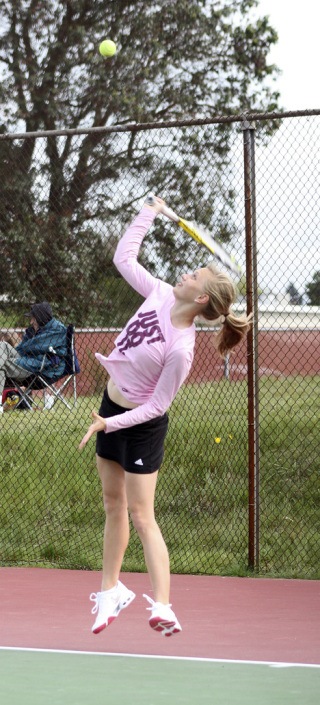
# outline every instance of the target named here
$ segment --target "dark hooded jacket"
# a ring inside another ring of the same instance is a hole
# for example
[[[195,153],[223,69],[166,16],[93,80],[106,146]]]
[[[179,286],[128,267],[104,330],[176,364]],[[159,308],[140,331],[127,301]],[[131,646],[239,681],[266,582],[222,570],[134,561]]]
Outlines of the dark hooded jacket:
[[[19,366],[33,373],[37,373],[41,370],[46,377],[50,379],[63,375],[65,364],[64,359],[67,353],[66,333],[68,328],[55,318],[51,318],[45,325],[41,326],[36,333],[32,326],[26,329],[25,335],[20,343],[15,348],[19,356],[15,361]],[[50,351],[50,347],[54,352]]]

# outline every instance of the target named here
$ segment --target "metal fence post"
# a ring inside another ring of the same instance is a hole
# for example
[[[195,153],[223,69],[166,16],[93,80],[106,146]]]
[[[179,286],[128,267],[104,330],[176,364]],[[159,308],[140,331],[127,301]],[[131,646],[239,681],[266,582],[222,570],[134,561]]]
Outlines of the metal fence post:
[[[246,237],[246,277],[247,299],[247,314],[254,312],[253,328],[248,335],[247,347],[248,363],[248,451],[249,511],[248,534],[248,565],[250,569],[258,569],[259,565],[259,476],[260,472],[259,463],[259,409],[258,344],[258,297],[257,264],[256,221],[255,168],[255,124],[246,120],[242,124],[243,136],[244,164],[245,227]]]

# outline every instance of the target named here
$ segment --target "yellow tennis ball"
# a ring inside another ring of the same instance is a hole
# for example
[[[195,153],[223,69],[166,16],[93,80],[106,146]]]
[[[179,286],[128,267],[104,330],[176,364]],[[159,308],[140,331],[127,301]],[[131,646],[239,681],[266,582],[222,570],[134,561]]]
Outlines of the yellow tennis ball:
[[[103,41],[102,41],[99,47],[99,51],[102,56],[107,57],[111,57],[116,53],[117,47],[115,43],[111,40],[105,40]]]

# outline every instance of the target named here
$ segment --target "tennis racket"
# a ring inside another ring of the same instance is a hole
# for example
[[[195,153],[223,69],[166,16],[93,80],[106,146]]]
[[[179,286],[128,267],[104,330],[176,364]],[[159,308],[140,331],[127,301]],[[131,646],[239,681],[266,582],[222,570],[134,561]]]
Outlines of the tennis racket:
[[[167,206],[163,206],[161,213],[174,222],[197,242],[205,247],[226,267],[239,276],[241,276],[241,268],[225,250],[223,246],[214,239],[208,230],[190,221],[183,219]],[[150,205],[154,204],[154,196],[151,195],[146,199],[146,203]]]

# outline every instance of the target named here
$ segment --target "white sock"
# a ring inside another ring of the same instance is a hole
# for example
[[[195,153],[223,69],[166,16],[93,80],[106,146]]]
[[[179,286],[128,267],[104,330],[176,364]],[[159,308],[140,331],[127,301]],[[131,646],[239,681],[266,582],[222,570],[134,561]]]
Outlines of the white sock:
[[[111,594],[112,594],[117,591],[118,587],[118,583],[115,583],[117,584],[113,587],[107,590],[101,591],[102,593]]]

